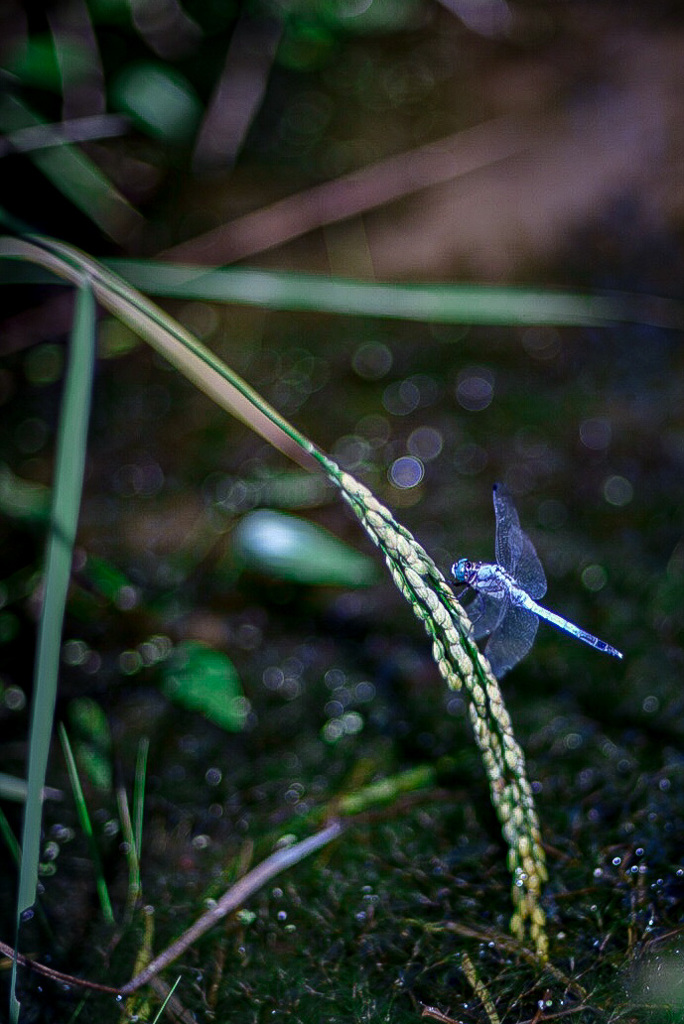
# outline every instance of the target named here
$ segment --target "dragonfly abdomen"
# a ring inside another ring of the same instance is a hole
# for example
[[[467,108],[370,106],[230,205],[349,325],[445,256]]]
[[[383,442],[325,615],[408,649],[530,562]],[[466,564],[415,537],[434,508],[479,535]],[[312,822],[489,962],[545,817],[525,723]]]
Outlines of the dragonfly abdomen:
[[[553,625],[600,651],[622,659],[624,655],[615,648],[560,616],[550,611],[528,597],[525,606]]]

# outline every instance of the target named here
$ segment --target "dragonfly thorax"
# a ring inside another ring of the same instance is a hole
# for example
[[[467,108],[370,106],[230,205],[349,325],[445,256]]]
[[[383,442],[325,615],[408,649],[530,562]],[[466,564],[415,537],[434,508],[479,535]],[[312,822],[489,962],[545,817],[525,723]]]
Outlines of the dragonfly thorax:
[[[509,599],[515,604],[524,604],[528,598],[512,576],[501,566],[495,563],[473,562],[466,559],[462,559],[453,565],[451,570],[456,582],[465,584],[481,594],[485,594],[498,600]]]

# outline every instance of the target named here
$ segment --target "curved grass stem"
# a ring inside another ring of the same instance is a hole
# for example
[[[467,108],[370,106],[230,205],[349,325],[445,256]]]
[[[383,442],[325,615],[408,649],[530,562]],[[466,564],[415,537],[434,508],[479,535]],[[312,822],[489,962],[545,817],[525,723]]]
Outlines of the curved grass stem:
[[[500,688],[485,658],[472,642],[469,619],[433,560],[366,487],[340,468],[196,338],[118,276],[71,247],[42,237],[28,240],[0,239],[0,257],[29,260],[76,284],[87,278],[96,300],[167,358],[180,372],[222,406],[295,461],[309,469],[318,465],[342,494],[368,535],[381,550],[393,580],[429,634],[437,667],[450,688],[464,692],[474,733],[487,774],[492,799],[508,849],[508,865],[513,878],[512,890],[514,909],[510,927],[521,939],[528,927],[539,957],[546,959],[547,943],[540,898],[546,870],[533,794],[526,773],[524,754],[516,741]]]

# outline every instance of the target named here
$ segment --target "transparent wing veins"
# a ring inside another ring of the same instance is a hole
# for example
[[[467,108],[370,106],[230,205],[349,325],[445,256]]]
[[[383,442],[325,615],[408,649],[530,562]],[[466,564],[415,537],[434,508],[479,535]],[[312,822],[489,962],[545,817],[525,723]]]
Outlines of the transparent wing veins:
[[[545,573],[531,541],[521,528],[518,515],[509,492],[504,484],[494,484],[493,496],[496,524],[495,551],[497,562],[512,575],[518,584],[536,601],[545,595],[547,588]]]

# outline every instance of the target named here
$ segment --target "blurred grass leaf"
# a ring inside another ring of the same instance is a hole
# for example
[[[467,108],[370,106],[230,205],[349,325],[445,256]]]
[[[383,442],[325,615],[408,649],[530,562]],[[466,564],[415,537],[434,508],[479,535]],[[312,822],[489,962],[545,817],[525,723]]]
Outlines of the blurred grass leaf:
[[[50,491],[48,487],[40,483],[25,480],[13,473],[8,466],[0,463],[0,512],[10,518],[40,522],[47,520],[50,504]]]
[[[373,561],[350,547],[319,526],[291,515],[269,510],[261,510],[245,515],[235,530],[233,536],[233,552],[239,567],[280,579],[304,584],[335,585],[356,587],[369,585],[379,577]]]
[[[53,39],[47,34],[37,34],[25,38],[7,54],[3,64],[4,68],[19,79],[23,84],[62,93],[65,73],[70,82],[77,82],[86,78],[92,72],[93,62],[90,52],[74,38],[61,40],[62,64],[58,61]]]
[[[304,311],[445,323],[513,325],[605,325],[615,322],[633,322],[680,328],[684,323],[684,309],[681,302],[660,297],[622,293],[586,293],[534,287],[457,284],[378,284],[350,279],[237,267],[217,268],[150,261],[110,258],[103,263],[149,295],[199,300],[237,303],[271,309]]]
[[[249,706],[243,692],[241,683],[236,670],[227,655],[196,641],[186,641],[179,645],[164,669],[162,690],[168,698],[190,710],[199,712],[222,729],[234,732],[243,729]]]
[[[141,130],[152,137],[175,144],[188,143],[197,129],[202,113],[202,106],[193,88],[185,77],[176,70],[164,65],[147,62],[127,66],[114,80],[111,90],[112,101],[116,108],[129,114]]]
[[[90,698],[77,698],[69,703],[68,714],[73,737],[72,747],[79,769],[96,788],[107,791],[111,790],[113,781],[112,772],[111,743],[111,735],[107,718],[103,709],[98,703]]]
[[[66,143],[44,149],[35,149],[26,155],[41,171],[48,180],[101,230],[115,241],[123,242],[129,235],[133,227],[141,225],[142,219],[140,215],[93,161],[74,145]],[[0,101],[0,132],[7,134],[46,123],[17,97],[6,95]]]
[[[129,579],[112,563],[102,558],[89,554],[80,574],[95,590],[114,604],[120,607],[125,603],[125,593],[131,591],[132,585]]]
[[[122,258],[105,258],[101,263],[147,294],[158,297],[237,304],[275,310],[301,311],[452,324],[590,326],[606,326],[616,323],[636,323],[675,329],[684,327],[684,303],[657,295],[605,291],[583,292],[536,287],[458,284],[422,284],[374,283],[346,278],[238,267],[218,268]],[[0,282],[8,284],[61,283],[49,270],[26,263],[14,264],[6,259],[0,263]],[[124,353],[136,344],[128,326],[113,320],[101,330],[102,354],[106,356]]]
[[[25,779],[15,777],[5,772],[0,772],[0,799],[21,802],[25,801],[27,792],[27,784]],[[52,787],[44,787],[43,792],[43,799],[61,800],[63,795],[60,790]]]
[[[95,872],[96,885],[104,919],[110,925],[114,923],[114,916],[99,850],[94,834],[90,815],[83,791],[81,780],[71,744],[64,725],[60,722],[58,729],[60,739],[67,766],[67,770],[71,784],[77,813],[81,827],[86,837],[91,858]]]

